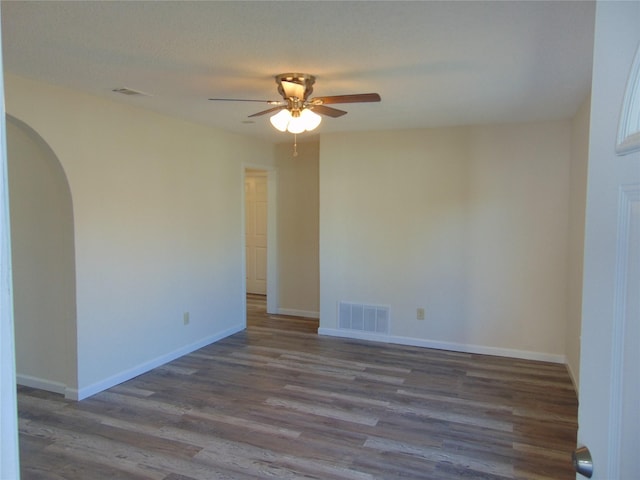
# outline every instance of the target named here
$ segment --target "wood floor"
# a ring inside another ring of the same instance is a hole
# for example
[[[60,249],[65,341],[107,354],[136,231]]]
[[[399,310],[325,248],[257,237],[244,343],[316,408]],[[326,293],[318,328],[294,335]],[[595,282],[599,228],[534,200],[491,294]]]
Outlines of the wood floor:
[[[22,479],[153,479],[157,480],[268,479],[575,479],[569,456],[575,445],[577,400],[565,368],[559,365],[316,336],[316,320],[266,315],[263,297],[248,296],[248,329],[81,402],[68,401],[58,395],[28,388],[18,388]]]

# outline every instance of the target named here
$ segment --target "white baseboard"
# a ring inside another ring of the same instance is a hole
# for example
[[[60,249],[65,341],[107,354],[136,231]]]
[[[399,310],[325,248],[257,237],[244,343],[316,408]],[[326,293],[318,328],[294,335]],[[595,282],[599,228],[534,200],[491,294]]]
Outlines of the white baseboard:
[[[65,395],[67,399],[82,400],[140,375],[178,358],[243,330],[246,326],[238,325],[159,357],[82,388],[78,389],[69,388],[63,383],[51,381],[27,375],[16,374],[17,384],[44,390]],[[336,329],[318,328],[318,334],[322,335],[358,339],[371,341],[445,350],[467,353],[481,354],[566,364],[566,356],[553,354],[512,349],[434,341],[430,340]],[[309,318],[318,318],[317,313],[285,309],[279,309],[279,314],[301,316]],[[569,365],[569,375],[576,386],[575,377]]]
[[[375,334],[364,332],[337,329],[319,328],[318,334],[323,335],[357,339],[396,344],[429,348],[467,353],[490,355],[530,360],[542,361],[555,363],[566,364],[566,359],[564,355],[561,355],[512,349],[475,345],[462,344],[388,335]]]
[[[277,314],[282,315],[297,316],[307,318],[320,319],[320,312],[302,310],[282,308],[277,308]]]
[[[16,373],[16,384],[24,386],[34,388],[51,392],[66,395],[66,386],[64,383],[52,381],[40,378],[22,374]]]
[[[117,374],[77,390],[73,389],[66,389],[65,393],[66,397],[74,400],[82,400],[114,386],[136,377],[153,369],[192,352],[236,333],[245,329],[245,325],[238,325],[211,336],[205,338],[186,346],[156,358]]]
[[[577,397],[579,398],[579,387],[575,373],[571,366],[571,364],[567,363],[566,366],[575,391]]]

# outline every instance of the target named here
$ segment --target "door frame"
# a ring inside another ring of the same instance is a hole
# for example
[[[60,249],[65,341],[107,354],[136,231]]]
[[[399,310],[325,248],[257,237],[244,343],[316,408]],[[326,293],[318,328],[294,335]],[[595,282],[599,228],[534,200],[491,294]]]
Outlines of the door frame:
[[[265,171],[267,175],[267,284],[266,288],[267,294],[267,313],[272,314],[278,314],[278,282],[277,259],[277,171],[275,167],[243,162],[241,171],[242,179],[241,221],[242,249],[242,292],[246,326],[246,235],[245,221],[246,216],[245,187],[246,169]]]
[[[8,194],[8,180],[5,121],[6,115],[4,100],[4,88],[2,56],[0,53],[0,361],[0,439],[0,478],[19,478],[20,473],[19,464],[19,452],[16,385],[15,356],[15,339],[14,330],[11,258],[11,247]],[[0,52],[2,43],[0,34]]]

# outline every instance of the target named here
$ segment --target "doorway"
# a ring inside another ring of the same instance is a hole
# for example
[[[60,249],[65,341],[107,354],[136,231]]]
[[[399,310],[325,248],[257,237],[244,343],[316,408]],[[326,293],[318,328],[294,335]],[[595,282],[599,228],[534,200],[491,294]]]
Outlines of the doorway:
[[[276,202],[276,173],[274,168],[261,166],[245,165],[242,172],[244,189],[243,204],[243,216],[244,226],[243,237],[245,244],[245,288],[242,295],[251,294],[266,296],[266,309],[268,313],[277,313],[278,303],[277,261]]]
[[[246,294],[267,295],[267,254],[268,250],[267,233],[268,193],[267,180],[267,172],[262,170],[247,169],[245,173],[245,244],[246,266]]]

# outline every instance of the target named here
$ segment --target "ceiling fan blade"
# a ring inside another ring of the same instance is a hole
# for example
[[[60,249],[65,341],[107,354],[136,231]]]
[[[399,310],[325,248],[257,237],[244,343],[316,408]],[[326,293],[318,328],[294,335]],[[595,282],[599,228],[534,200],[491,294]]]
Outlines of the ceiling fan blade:
[[[309,107],[313,112],[328,116],[335,118],[339,117],[346,114],[347,112],[342,110],[322,105],[313,105]]]
[[[348,103],[380,102],[381,100],[380,94],[375,93],[366,93],[364,94],[356,94],[342,95],[322,97],[316,97],[311,99],[309,103],[316,105]]]
[[[249,114],[249,118],[254,117],[261,116],[269,113],[274,112],[281,110],[285,108],[285,106],[278,106],[250,115]]]
[[[254,102],[265,103],[273,105],[277,105],[283,102],[279,101],[263,100],[245,99],[223,98],[210,98],[207,100],[214,101],[223,101],[244,102]]]

